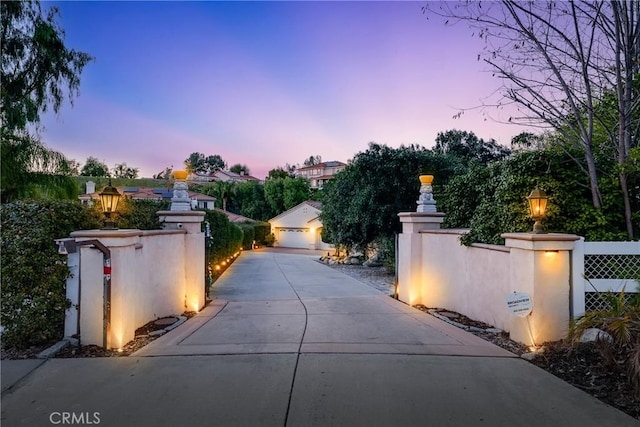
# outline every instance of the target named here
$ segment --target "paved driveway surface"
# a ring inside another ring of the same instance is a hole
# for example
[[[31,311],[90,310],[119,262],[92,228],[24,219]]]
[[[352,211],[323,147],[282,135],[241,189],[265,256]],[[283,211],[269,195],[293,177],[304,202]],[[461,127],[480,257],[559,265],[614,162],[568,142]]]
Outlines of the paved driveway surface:
[[[2,425],[51,425],[51,414],[64,413],[98,415],[101,425],[180,426],[479,426],[636,426],[638,422],[498,347],[388,297],[350,277],[317,262],[317,255],[264,250],[244,253],[215,284],[214,303],[184,324],[127,358],[49,360],[2,395]]]

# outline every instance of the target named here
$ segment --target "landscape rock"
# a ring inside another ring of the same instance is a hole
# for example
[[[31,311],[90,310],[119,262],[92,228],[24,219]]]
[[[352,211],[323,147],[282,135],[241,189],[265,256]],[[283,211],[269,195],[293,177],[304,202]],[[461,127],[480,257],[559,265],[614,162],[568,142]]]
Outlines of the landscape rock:
[[[579,340],[580,343],[594,342],[598,340],[598,339],[607,341],[612,343],[613,337],[606,332],[597,328],[589,328],[584,331]]]

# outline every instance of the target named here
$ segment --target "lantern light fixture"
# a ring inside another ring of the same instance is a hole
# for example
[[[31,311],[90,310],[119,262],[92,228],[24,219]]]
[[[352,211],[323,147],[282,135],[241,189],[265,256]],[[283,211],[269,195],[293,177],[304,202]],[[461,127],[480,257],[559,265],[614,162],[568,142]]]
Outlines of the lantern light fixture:
[[[108,184],[99,194],[102,206],[103,213],[105,214],[106,219],[105,223],[104,230],[112,230],[116,229],[114,222],[111,218],[111,214],[116,211],[121,195],[117,189],[111,185],[111,178],[109,178]]]
[[[529,206],[531,216],[535,222],[533,228],[533,234],[540,234],[547,233],[541,223],[542,217],[543,219],[545,215],[548,202],[548,197],[545,192],[541,190],[536,186],[531,192],[527,198]]]

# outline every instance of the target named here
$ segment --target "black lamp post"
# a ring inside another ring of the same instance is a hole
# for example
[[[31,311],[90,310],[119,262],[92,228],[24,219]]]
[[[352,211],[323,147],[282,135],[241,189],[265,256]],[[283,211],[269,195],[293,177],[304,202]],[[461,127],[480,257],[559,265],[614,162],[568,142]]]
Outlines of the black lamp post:
[[[111,214],[116,211],[118,203],[121,197],[121,195],[116,188],[111,185],[111,178],[109,178],[109,182],[107,186],[99,194],[101,201],[102,205],[102,209],[106,217],[105,225],[103,229],[107,230],[111,230],[116,229],[114,222],[111,219]]]
[[[533,218],[535,222],[533,228],[533,234],[540,234],[547,233],[541,223],[541,219],[545,216],[548,200],[549,199],[545,192],[536,187],[536,188],[532,190],[529,196],[527,197],[529,205],[531,217]]]

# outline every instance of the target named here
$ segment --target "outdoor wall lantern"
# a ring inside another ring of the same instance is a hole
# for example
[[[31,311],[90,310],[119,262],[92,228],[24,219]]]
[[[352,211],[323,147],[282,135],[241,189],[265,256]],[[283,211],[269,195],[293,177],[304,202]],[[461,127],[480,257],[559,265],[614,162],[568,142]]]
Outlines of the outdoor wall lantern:
[[[533,233],[538,234],[547,233],[541,223],[541,219],[545,216],[548,200],[548,196],[541,190],[536,186],[536,188],[532,190],[529,196],[527,197],[529,205],[531,217],[533,218],[535,222],[533,228]]]
[[[105,226],[103,229],[107,230],[111,230],[116,229],[114,222],[111,219],[111,215],[117,208],[118,203],[121,197],[121,195],[116,188],[112,186],[110,177],[109,182],[99,195],[101,200],[103,213],[105,214],[106,218]]]

